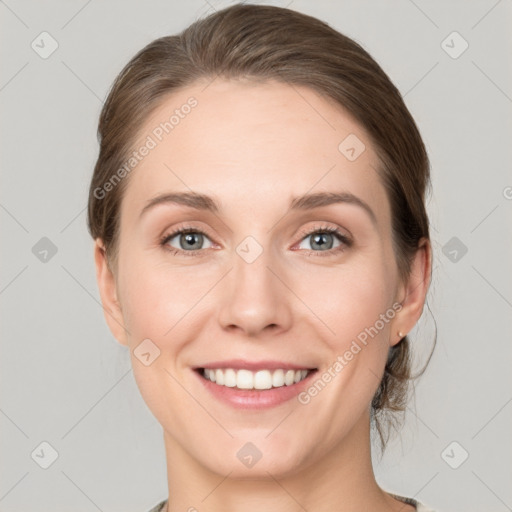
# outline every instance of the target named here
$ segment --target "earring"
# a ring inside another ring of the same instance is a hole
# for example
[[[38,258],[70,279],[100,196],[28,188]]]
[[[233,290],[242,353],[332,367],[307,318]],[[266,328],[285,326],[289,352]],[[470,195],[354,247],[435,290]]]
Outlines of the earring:
[[[400,338],[402,338],[406,335],[401,332],[402,331],[397,331],[399,332],[397,333],[399,337]]]

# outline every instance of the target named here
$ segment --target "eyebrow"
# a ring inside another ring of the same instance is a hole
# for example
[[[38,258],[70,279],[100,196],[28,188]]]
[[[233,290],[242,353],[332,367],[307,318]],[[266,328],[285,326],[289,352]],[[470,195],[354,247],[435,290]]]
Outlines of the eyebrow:
[[[334,204],[341,203],[353,204],[362,208],[368,215],[375,226],[378,222],[375,214],[368,204],[360,198],[349,192],[319,192],[304,195],[292,198],[289,207],[289,211],[304,211]],[[140,214],[139,218],[143,216],[147,211],[158,205],[165,204],[176,204],[186,206],[194,209],[218,213],[221,209],[218,202],[212,197],[204,194],[193,192],[177,192],[159,195],[147,202]]]

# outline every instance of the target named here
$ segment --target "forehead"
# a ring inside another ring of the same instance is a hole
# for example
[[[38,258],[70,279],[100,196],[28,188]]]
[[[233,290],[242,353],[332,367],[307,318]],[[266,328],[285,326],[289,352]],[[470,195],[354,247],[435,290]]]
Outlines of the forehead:
[[[239,196],[245,198],[236,208],[255,212],[254,208],[287,206],[291,197],[318,191],[348,191],[373,204],[380,217],[387,214],[385,192],[376,172],[379,162],[366,131],[340,106],[333,101],[322,97],[309,88],[275,82],[227,81],[218,78],[211,83],[201,82],[169,94],[141,127],[135,149],[148,144],[152,147],[131,172],[122,208],[141,210],[148,199],[168,191],[193,191],[218,196],[226,207]]]

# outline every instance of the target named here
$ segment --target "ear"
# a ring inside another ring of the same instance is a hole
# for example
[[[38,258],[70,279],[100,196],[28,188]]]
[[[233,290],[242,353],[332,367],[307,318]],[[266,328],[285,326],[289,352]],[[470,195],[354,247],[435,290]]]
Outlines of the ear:
[[[108,326],[113,335],[121,345],[127,345],[127,332],[124,326],[124,320],[120,303],[118,299],[116,287],[115,277],[109,267],[107,261],[105,248],[101,239],[96,239],[94,250],[94,255],[96,270],[96,276],[105,318]]]
[[[399,288],[398,300],[402,304],[402,308],[396,315],[393,321],[390,343],[391,347],[395,345],[407,334],[412,330],[421,316],[429,287],[431,278],[431,246],[428,239],[422,238],[419,243],[417,251],[411,264],[411,270],[408,281]],[[402,337],[397,333],[402,332]]]

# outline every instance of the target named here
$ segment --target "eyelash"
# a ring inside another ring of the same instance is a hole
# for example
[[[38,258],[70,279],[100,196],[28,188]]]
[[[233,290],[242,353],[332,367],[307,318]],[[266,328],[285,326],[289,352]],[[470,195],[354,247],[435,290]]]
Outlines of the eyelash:
[[[318,256],[320,257],[331,256],[336,253],[341,252],[352,246],[352,240],[340,230],[331,226],[315,226],[312,230],[301,233],[301,238],[299,243],[309,236],[319,233],[325,233],[334,234],[341,243],[341,245],[335,248],[324,251],[307,250],[310,256]],[[163,236],[160,240],[160,246],[174,255],[182,254],[188,256],[197,256],[201,253],[206,251],[202,249],[187,251],[181,250],[167,245],[168,242],[178,235],[189,233],[196,233],[201,234],[210,238],[208,234],[202,230],[191,226],[185,226],[183,227]]]

